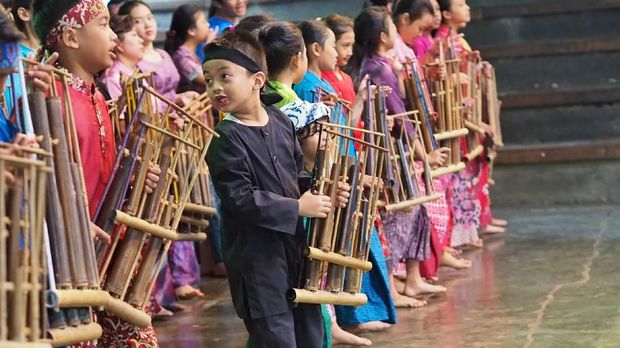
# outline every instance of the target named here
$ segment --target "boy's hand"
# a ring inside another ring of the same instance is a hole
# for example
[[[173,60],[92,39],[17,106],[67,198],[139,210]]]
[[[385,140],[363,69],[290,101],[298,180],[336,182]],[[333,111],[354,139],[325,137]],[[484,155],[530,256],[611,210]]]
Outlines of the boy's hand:
[[[58,53],[54,52],[45,62],[28,68],[25,72],[26,76],[31,79],[35,88],[40,91],[44,93],[48,91],[50,87],[53,82],[51,76],[51,72],[55,63],[57,62],[59,55]]]
[[[338,182],[337,195],[337,201],[340,208],[345,208],[347,204],[349,201],[351,188],[349,184],[341,182]]]
[[[299,205],[299,215],[304,217],[315,218],[326,218],[331,209],[332,205],[330,201],[330,197],[323,195],[315,195],[308,191],[307,191],[298,199]]]
[[[92,239],[94,240],[98,239],[102,241],[106,245],[110,244],[111,240],[111,236],[101,229],[101,228],[91,221],[89,223],[91,235]]]
[[[448,157],[448,154],[451,150],[448,148],[443,147],[438,149],[431,152],[428,156],[429,165],[433,166],[438,166],[440,167],[444,165]]]

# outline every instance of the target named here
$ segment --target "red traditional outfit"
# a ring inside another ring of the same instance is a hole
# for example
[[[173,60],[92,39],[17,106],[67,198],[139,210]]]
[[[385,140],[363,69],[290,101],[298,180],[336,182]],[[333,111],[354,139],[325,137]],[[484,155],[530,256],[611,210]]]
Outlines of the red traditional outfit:
[[[77,134],[84,177],[89,203],[91,218],[103,196],[104,191],[111,174],[115,158],[115,147],[112,123],[107,104],[103,95],[94,84],[89,85],[79,77],[68,72],[71,75],[68,82],[68,88]],[[147,348],[159,346],[152,326],[141,329],[106,312],[98,312],[96,320],[103,328],[102,337],[94,342],[84,342],[78,346],[83,347],[100,347],[111,348],[140,347]],[[53,49],[64,31],[69,28],[81,28],[97,16],[105,11],[105,6],[101,0],[79,0],[49,29],[45,38],[45,47]],[[63,87],[61,82],[57,82],[57,89],[62,97]]]

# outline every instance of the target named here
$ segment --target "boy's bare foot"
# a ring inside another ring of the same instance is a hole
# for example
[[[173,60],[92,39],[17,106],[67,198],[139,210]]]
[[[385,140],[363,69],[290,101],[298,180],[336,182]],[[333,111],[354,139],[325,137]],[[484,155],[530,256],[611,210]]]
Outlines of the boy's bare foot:
[[[175,288],[175,295],[180,299],[187,299],[204,297],[204,293],[198,289],[195,288],[188,284]]]
[[[342,345],[365,346],[369,346],[373,344],[369,339],[361,337],[346,331],[341,328],[336,323],[332,323],[332,341],[333,345]]]
[[[472,264],[472,262],[468,260],[457,258],[455,257],[450,253],[446,251],[445,250],[442,256],[440,265],[453,268],[459,270],[471,268]]]
[[[493,225],[501,227],[507,227],[508,225],[508,221],[504,219],[497,219],[493,218],[491,224]]]
[[[506,228],[498,226],[492,225],[488,225],[482,232],[482,234],[501,234],[506,232]]]

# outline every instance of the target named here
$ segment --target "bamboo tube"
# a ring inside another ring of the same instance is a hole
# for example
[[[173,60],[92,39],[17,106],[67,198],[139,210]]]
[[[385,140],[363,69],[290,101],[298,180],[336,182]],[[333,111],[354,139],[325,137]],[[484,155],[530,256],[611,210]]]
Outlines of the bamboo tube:
[[[466,120],[464,122],[466,127],[471,130],[475,132],[480,134],[484,134],[485,132],[481,127],[477,125],[470,121]]]
[[[441,198],[441,194],[435,194],[431,195],[425,196],[415,199],[409,200],[396,204],[391,204],[385,206],[386,211],[390,212],[395,211],[400,211],[407,210],[414,206],[421,205],[430,202],[434,201]]]
[[[469,134],[469,129],[465,128],[439,133],[434,133],[435,140],[439,141],[451,139],[460,137],[465,136]]]
[[[292,289],[289,293],[289,298],[296,303],[319,304],[329,303],[336,305],[359,306],[366,304],[368,301],[367,295],[360,293],[356,294],[342,293],[344,292],[337,293],[333,293],[325,291],[310,291],[302,289]]]
[[[384,134],[382,133],[354,127],[345,125],[335,124],[327,122],[318,122],[322,125],[326,127],[338,128],[356,131],[358,131],[365,134],[370,134],[380,136],[384,136]]]
[[[51,343],[43,342],[24,342],[4,341],[0,341],[0,347],[3,348],[50,348],[52,347]]]
[[[464,159],[468,161],[471,161],[482,154],[484,151],[484,146],[482,145],[477,145],[472,151],[464,156]]]
[[[178,235],[178,239],[175,241],[189,241],[193,242],[197,241],[198,242],[203,241],[207,239],[207,234],[203,232],[193,232],[191,233],[179,233]]]
[[[312,247],[306,247],[304,252],[305,256],[309,258],[314,260],[318,260],[331,263],[346,267],[358,269],[362,270],[366,272],[372,270],[372,265],[369,261],[365,261],[357,259],[352,257],[344,256],[338,253],[330,252],[326,252],[316,248]]]
[[[147,222],[147,221],[129,215],[123,212],[116,210],[113,214],[112,219],[118,224],[122,224],[132,228],[159,238],[174,241],[178,241],[181,237],[179,233],[174,230],[168,229],[156,224]]]
[[[401,117],[418,114],[420,112],[417,110],[410,110],[412,111],[408,111],[400,113],[389,115],[387,115],[387,117],[391,117],[396,118]]]
[[[148,314],[141,310],[132,306],[129,304],[119,299],[114,298],[110,296],[110,300],[107,302],[105,307],[107,311],[113,314],[121,319],[131,323],[139,327],[143,328],[151,325],[151,318]]]
[[[198,227],[208,228],[210,224],[209,220],[203,219],[199,219],[191,217],[186,216],[182,216],[180,221],[183,223],[191,225]]]
[[[48,330],[48,334],[51,339],[54,346],[64,346],[71,345],[86,341],[94,340],[102,336],[102,329],[100,325],[96,323],[91,323],[86,325],[81,325],[77,327],[70,327],[62,329],[52,329]]]
[[[436,178],[440,176],[456,172],[463,170],[466,166],[464,162],[459,162],[459,163],[451,165],[446,167],[442,167],[435,169],[431,171],[431,176],[432,178]]]
[[[212,216],[217,214],[217,210],[215,208],[208,206],[195,204],[193,203],[186,203],[184,208],[183,210],[184,212],[193,213],[203,214],[205,215]]]

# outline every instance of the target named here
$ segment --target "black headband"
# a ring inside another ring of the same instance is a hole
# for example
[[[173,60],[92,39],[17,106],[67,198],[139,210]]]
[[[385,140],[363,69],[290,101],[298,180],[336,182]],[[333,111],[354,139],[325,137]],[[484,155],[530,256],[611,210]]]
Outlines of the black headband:
[[[204,50],[205,56],[205,63],[211,60],[220,59],[228,61],[243,67],[253,73],[260,72],[264,70],[253,60],[242,52],[238,50],[231,48],[223,47],[216,43],[211,43],[206,46]]]

